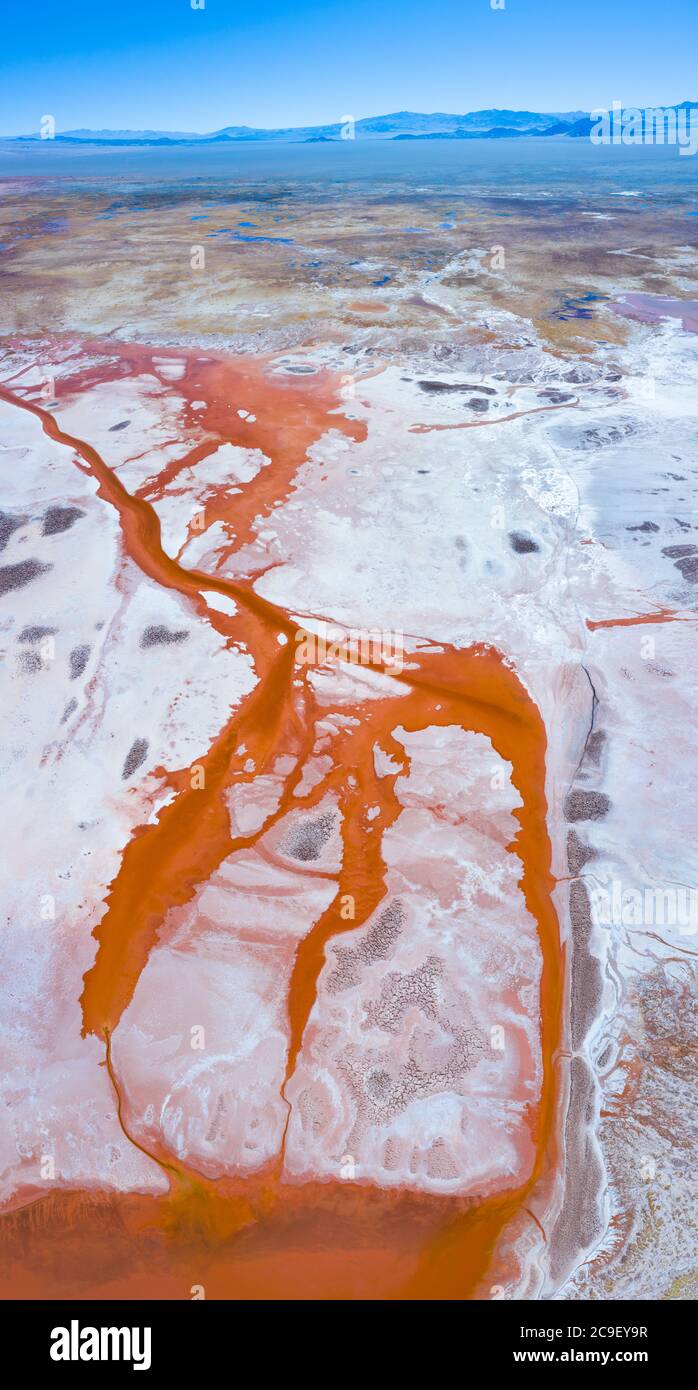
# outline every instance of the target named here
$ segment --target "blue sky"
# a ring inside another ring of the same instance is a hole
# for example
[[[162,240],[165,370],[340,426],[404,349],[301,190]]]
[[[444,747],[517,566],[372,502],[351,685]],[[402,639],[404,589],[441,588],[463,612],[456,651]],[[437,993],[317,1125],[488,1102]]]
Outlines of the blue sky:
[[[267,126],[323,123],[404,109],[459,112],[493,106],[540,110],[590,109],[618,99],[627,105],[665,104],[698,98],[695,58],[698,36],[698,3],[659,4],[657,0],[607,0],[601,5],[582,0],[506,0],[504,9],[492,9],[488,0],[300,0],[205,0],[205,9],[193,9],[190,0],[9,0],[3,9],[0,61],[0,133],[36,132],[42,115],[53,114],[58,130],[82,127],[212,130],[231,123]]]

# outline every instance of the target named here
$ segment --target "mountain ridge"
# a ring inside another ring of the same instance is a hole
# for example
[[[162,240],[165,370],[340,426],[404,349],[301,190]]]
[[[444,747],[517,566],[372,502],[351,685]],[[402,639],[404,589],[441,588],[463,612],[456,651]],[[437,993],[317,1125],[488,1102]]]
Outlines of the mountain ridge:
[[[586,115],[583,111],[545,113],[492,108],[486,110],[459,114],[403,111],[362,118],[353,122],[353,134],[356,139],[388,139],[395,135],[450,133],[460,128],[476,133],[499,127],[522,129],[544,128],[562,121],[571,122]],[[275,141],[302,142],[312,138],[340,139],[351,118],[347,117],[344,121],[312,126],[257,127],[244,125],[231,125],[209,132],[109,129],[78,128],[57,132],[52,140],[78,144],[201,144],[222,143],[226,141],[255,142]],[[3,138],[24,142],[46,142],[38,133]]]
[[[232,124],[208,133],[150,130],[118,130],[79,128],[56,133],[49,142],[70,145],[126,146],[215,145],[230,143],[322,143],[349,139],[370,141],[391,140],[419,140],[545,137],[587,137],[592,127],[592,116],[586,111],[548,112],[516,111],[504,108],[488,108],[462,114],[401,111],[354,120],[348,115],[343,122],[313,126],[293,126],[266,128]],[[18,136],[0,136],[3,140],[21,143],[50,143],[38,133]],[[666,110],[692,110],[698,107],[696,102],[684,101]]]

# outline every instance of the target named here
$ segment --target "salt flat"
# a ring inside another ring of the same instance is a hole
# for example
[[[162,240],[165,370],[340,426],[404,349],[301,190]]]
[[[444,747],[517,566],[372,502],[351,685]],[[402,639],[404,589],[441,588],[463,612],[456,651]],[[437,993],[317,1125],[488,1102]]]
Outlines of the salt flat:
[[[309,1290],[323,1277],[343,1297],[342,1258],[382,1248],[366,1277],[371,1297],[402,1297],[432,1281],[448,1297],[582,1298],[687,1296],[694,1231],[689,1090],[696,926],[683,909],[698,886],[694,824],[695,622],[698,339],[674,315],[640,323],[615,312],[621,292],[690,294],[678,205],[644,213],[645,266],[635,256],[639,224],[608,197],[592,210],[613,219],[614,254],[578,220],[566,252],[566,299],[581,283],[608,294],[589,319],[560,318],[561,286],[549,270],[556,225],[550,209],[520,208],[504,273],[487,264],[497,207],[480,205],[475,228],[440,229],[441,203],[425,198],[428,250],[416,252],[401,203],[384,192],[370,215],[393,235],[390,283],[369,292],[379,232],[364,224],[365,248],[342,270],[341,248],[361,210],[299,201],[294,213],[337,275],[327,278],[252,246],[222,318],[208,281],[176,283],[144,220],[128,254],[148,248],[148,294],[127,275],[113,240],[97,286],[56,279],[37,308],[42,242],[17,244],[18,297],[0,351],[4,749],[8,925],[3,940],[5,1091],[2,1186],[9,1256],[34,1289],[67,1213],[79,1231],[66,1276],[74,1291],[107,1202],[165,1296],[194,1253],[223,1297],[260,1261],[259,1296],[284,1294],[283,1251],[300,1247]],[[375,634],[374,644],[326,652],[311,645],[328,623],[336,633]],[[76,200],[75,245],[89,262],[94,205]],[[172,234],[196,205],[189,193],[162,207],[161,226]],[[132,1289],[121,1245],[104,1279]],[[459,1258],[446,1268],[434,1255],[446,1228]],[[313,1252],[324,1235],[337,1260],[323,1275]],[[39,1232],[27,1254],[24,1220]]]

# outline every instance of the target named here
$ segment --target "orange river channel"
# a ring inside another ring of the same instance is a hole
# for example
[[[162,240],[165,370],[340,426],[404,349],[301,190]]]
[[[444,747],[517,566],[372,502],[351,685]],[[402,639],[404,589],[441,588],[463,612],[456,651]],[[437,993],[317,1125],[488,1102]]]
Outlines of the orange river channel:
[[[363,925],[386,894],[382,836],[401,811],[392,776],[377,776],[372,751],[378,739],[404,771],[406,752],[391,736],[397,724],[412,732],[447,724],[485,735],[512,770],[512,781],[521,798],[517,833],[508,848],[521,862],[520,886],[538,930],[542,962],[540,997],[541,1088],[527,1118],[534,1146],[534,1163],[524,1184],[482,1199],[422,1195],[353,1182],[294,1183],[283,1178],[283,1150],[270,1168],[252,1177],[209,1180],[162,1152],[146,1151],[167,1175],[170,1190],[162,1196],[84,1192],[27,1193],[0,1221],[6,1255],[2,1288],[8,1298],[69,1296],[188,1299],[194,1297],[241,1299],[485,1299],[513,1267],[512,1238],[537,1218],[527,1205],[550,1190],[559,1160],[557,1126],[559,1058],[562,1050],[564,959],[552,897],[551,849],[546,816],[546,731],[539,711],[512,668],[492,647],[451,648],[411,655],[397,679],[404,693],[342,707],[356,718],[337,736],[335,765],[304,805],[335,789],[342,814],[343,855],[335,899],[298,945],[288,993],[289,1043],[285,1085],[294,1071],[330,938]],[[315,738],[316,704],[308,667],[297,664],[298,620],[254,592],[254,577],[232,580],[186,568],[163,551],[155,503],[163,488],[206,452],[200,447],[162,470],[150,487],[132,496],[95,448],[62,430],[50,410],[21,394],[0,385],[0,399],[35,416],[49,437],[72,451],[76,464],[97,481],[98,496],[118,512],[124,551],[146,577],[183,595],[199,619],[251,653],[259,680],[197,762],[206,776],[192,780],[189,769],[162,773],[175,795],[152,823],[139,827],[126,847],[96,932],[96,954],[82,993],[83,1032],[101,1038],[121,1125],[130,1142],[124,1087],[112,1062],[111,1039],[170,910],[184,904],[231,853],[250,845],[289,811]],[[236,495],[223,488],[206,505],[206,526],[221,518],[234,526],[236,548],[251,538],[253,523],[287,495],[312,443],[331,427],[361,439],[366,427],[341,415],[338,378],[327,371],[299,381],[270,373],[269,363],[181,353],[186,375],[175,383],[186,411],[194,400],[207,402],[193,418],[208,435],[262,449],[272,463]],[[279,806],[255,835],[233,838],[224,794],[233,777],[244,782],[269,769],[281,753],[294,759]],[[151,350],[109,344],[100,375],[150,371]],[[212,610],[201,595],[214,590],[236,600],[234,615]],[[57,384],[68,396],[90,384],[94,366]],[[227,403],[242,398],[257,421],[248,426]],[[356,901],[354,920],[343,920],[340,907],[348,894]],[[367,832],[364,812],[368,805],[381,808]]]

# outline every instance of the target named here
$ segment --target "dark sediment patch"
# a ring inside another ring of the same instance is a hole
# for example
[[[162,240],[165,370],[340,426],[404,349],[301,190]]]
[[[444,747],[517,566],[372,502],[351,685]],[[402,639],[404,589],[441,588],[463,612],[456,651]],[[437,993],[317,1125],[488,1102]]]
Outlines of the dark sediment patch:
[[[595,821],[602,819],[607,815],[611,804],[609,798],[603,793],[595,791],[586,791],[582,789],[575,789],[568,794],[565,803],[565,818],[568,822]]]
[[[34,559],[28,559],[13,565],[0,567],[0,595],[25,586],[39,576],[52,568],[51,564],[45,564]]]
[[[401,932],[405,917],[404,910],[398,899],[383,909],[375,923],[367,929],[363,935],[358,935],[354,945],[349,948],[338,946],[334,947],[335,965],[327,979],[327,990],[334,994],[359,983],[362,965],[369,965],[378,960],[388,959]]]
[[[570,1065],[570,1089],[565,1130],[565,1191],[562,1208],[552,1232],[550,1243],[550,1271],[553,1281],[561,1281],[567,1276],[579,1254],[591,1246],[602,1233],[602,1222],[598,1207],[603,1180],[603,1170],[593,1142],[592,1129],[595,1117],[594,1086],[592,1074],[586,1060],[573,1056]]]
[[[77,700],[73,697],[67,704],[60,722],[65,723],[75,710],[77,707]]]
[[[21,643],[33,643],[41,640],[45,637],[54,635],[58,632],[56,628],[39,625],[25,627],[19,635],[17,640]]]
[[[535,553],[539,552],[540,547],[533,539],[520,532],[509,532],[509,538],[510,544],[513,551],[518,554],[522,554]]]
[[[167,644],[177,644],[187,640],[189,633],[185,630],[172,631],[163,625],[151,625],[146,628],[141,636],[139,644],[140,648],[147,648],[158,645]]]
[[[0,551],[2,551],[6,546],[13,533],[27,523],[29,518],[25,516],[13,516],[5,512],[0,510]]]
[[[70,665],[70,679],[74,680],[80,677],[83,673],[89,659],[91,649],[88,644],[83,644],[72,650],[69,657]]]
[[[323,847],[331,835],[335,822],[334,814],[328,812],[314,819],[303,823],[292,831],[285,847],[285,851],[289,856],[302,862],[314,861],[318,858]]]
[[[589,897],[585,885],[578,879],[570,887],[569,909],[573,943],[570,1002],[570,1033],[572,1049],[576,1051],[581,1048],[587,1033],[598,1012],[602,991],[602,979],[599,959],[590,951],[593,927]]]
[[[52,535],[68,531],[76,521],[86,514],[78,507],[62,507],[57,506],[48,508],[44,516],[42,535]]]
[[[579,874],[586,863],[597,857],[597,851],[592,847],[581,840],[574,830],[568,832],[566,847],[569,873],[575,876]]]
[[[592,428],[582,432],[582,448],[587,449],[595,449],[612,447],[623,442],[628,437],[636,433],[636,426],[629,421],[621,427],[615,426],[609,426],[604,429]]]
[[[665,556],[672,559],[678,559],[698,553],[698,546],[691,544],[675,545],[663,548],[661,553]]]
[[[592,374],[590,368],[584,365],[574,367],[564,374],[563,379],[566,383],[573,384],[588,384],[592,379]],[[611,379],[619,379],[617,375],[616,377]]]
[[[680,572],[685,580],[690,583],[694,583],[698,581],[698,556],[692,556],[674,561],[675,566]]]
[[[22,652],[19,658],[20,669],[25,673],[29,674],[36,673],[43,669],[43,663],[39,654],[32,651]]]
[[[110,432],[115,432],[120,431],[126,428],[131,424],[130,420],[125,420],[117,423],[109,427]]]
[[[551,404],[564,404],[569,402],[575,398],[570,393],[554,388],[551,387],[540,390],[537,394],[539,399],[545,400]]]
[[[645,521],[638,525],[625,527],[626,531],[631,532],[654,533],[659,532],[660,528],[658,524],[651,521]]]
[[[127,780],[143,763],[147,755],[149,745],[147,739],[143,738],[136,738],[125,758],[122,771],[122,779]]]
[[[431,380],[420,380],[416,383],[423,392],[430,394],[456,394],[471,391],[480,392],[487,396],[496,396],[496,389],[468,383],[449,383]]]
[[[606,743],[606,733],[602,730],[595,730],[589,735],[584,752],[584,761],[591,763],[596,769],[600,765],[602,753]]]
[[[476,413],[485,414],[489,409],[489,401],[478,397],[474,397],[468,400],[467,404],[470,409]]]

